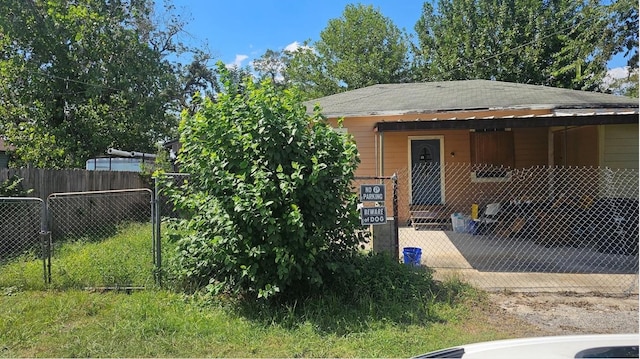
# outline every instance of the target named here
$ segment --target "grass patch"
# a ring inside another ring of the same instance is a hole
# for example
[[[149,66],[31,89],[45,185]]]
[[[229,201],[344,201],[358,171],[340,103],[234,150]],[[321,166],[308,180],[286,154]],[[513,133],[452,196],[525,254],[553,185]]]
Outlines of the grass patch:
[[[393,282],[361,281],[339,291],[311,296],[305,300],[274,303],[263,301],[241,301],[198,294],[186,295],[155,287],[152,282],[150,226],[132,225],[113,237],[99,243],[68,242],[56,250],[52,271],[52,287],[44,288],[41,260],[24,257],[0,268],[0,356],[5,357],[406,357],[448,346],[507,337],[514,335],[496,326],[484,294],[456,280],[439,283],[432,281],[428,271],[413,271],[385,257],[373,257],[356,264],[360,275],[371,280],[381,273]],[[110,286],[115,284],[146,285],[148,290],[130,293],[81,290],[87,286]]]
[[[160,290],[151,290],[129,294],[109,292],[99,293],[75,290],[60,291],[24,291],[0,296],[0,356],[7,357],[405,357],[447,346],[508,336],[508,334],[487,326],[483,313],[470,311],[465,304],[439,306],[435,311],[442,321],[402,324],[379,318],[372,318],[351,309],[342,310],[334,307],[331,298],[302,305],[288,314],[270,312],[256,318],[234,310],[236,306]],[[322,323],[335,322],[323,327]]]
[[[81,289],[87,287],[124,286],[153,286],[153,267],[151,233],[151,225],[135,223],[121,227],[113,237],[100,241],[85,240],[61,241],[54,245],[51,263],[51,286],[45,285],[43,263],[41,259],[37,259],[34,255],[25,255],[15,259],[2,266],[0,272],[0,287],[11,287],[23,290],[66,289],[74,288]]]

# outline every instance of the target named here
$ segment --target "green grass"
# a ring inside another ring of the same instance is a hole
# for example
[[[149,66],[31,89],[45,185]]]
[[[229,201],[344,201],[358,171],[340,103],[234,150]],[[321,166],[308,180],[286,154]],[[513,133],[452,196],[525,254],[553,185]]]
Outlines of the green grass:
[[[111,292],[97,293],[75,290],[60,291],[27,291],[0,296],[0,356],[5,357],[406,357],[434,349],[467,342],[493,339],[508,335],[485,326],[481,316],[469,312],[462,307],[438,308],[441,321],[407,325],[387,321],[383,318],[368,318],[359,323],[348,317],[336,317],[334,329],[321,328],[311,317],[295,316],[285,323],[253,319],[226,307],[207,304],[199,300],[188,300],[178,294],[160,290],[136,292],[129,295]],[[296,325],[290,325],[291,320],[296,321]]]
[[[434,292],[421,299],[396,302],[379,302],[368,297],[349,305],[333,294],[278,306],[234,301],[228,298],[181,294],[155,287],[152,283],[149,226],[132,225],[117,235],[101,243],[70,243],[58,249],[54,258],[51,288],[44,288],[41,261],[24,258],[0,267],[0,357],[407,357],[435,349],[464,343],[510,337],[513,333],[492,323],[484,294],[459,282],[451,281],[435,287]],[[114,291],[88,291],[84,287],[110,286],[114,284],[146,285],[147,290],[128,293]]]
[[[103,241],[79,240],[69,242],[59,241],[54,244],[53,253],[51,261],[51,286],[45,286],[43,264],[41,260],[34,260],[34,255],[25,255],[0,268],[0,287],[13,287],[21,289],[37,290],[50,289],[82,289],[86,287],[131,286],[153,286],[153,269],[151,227],[147,224],[130,224],[119,230],[117,234]]]

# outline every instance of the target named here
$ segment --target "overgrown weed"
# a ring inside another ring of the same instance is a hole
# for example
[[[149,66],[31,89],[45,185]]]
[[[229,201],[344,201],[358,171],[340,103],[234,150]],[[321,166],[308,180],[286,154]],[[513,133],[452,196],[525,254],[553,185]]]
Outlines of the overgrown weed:
[[[296,329],[310,325],[317,333],[326,334],[345,335],[363,332],[378,327],[388,325],[405,327],[410,326],[427,326],[437,323],[445,323],[459,320],[464,314],[464,305],[468,300],[481,300],[481,294],[460,280],[440,282],[433,280],[430,269],[423,267],[412,267],[399,263],[389,256],[381,254],[370,254],[354,258],[354,275],[329,281],[324,291],[310,294],[302,298],[280,298],[276,300],[234,299],[228,297],[209,298],[209,303],[216,303],[250,320],[260,323],[265,326],[277,326],[287,329]]]

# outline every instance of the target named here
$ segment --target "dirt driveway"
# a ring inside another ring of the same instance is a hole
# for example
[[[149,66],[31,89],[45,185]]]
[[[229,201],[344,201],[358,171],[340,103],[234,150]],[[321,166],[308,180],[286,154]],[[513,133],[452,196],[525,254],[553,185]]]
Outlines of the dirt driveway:
[[[522,333],[527,335],[561,335],[603,333],[639,333],[639,302],[638,295],[624,296],[608,296],[589,294],[563,293],[500,293],[489,293],[489,300],[495,307],[497,317],[503,317],[505,325],[514,325],[514,333],[521,333],[523,328],[515,323],[523,321],[536,327],[536,333]]]

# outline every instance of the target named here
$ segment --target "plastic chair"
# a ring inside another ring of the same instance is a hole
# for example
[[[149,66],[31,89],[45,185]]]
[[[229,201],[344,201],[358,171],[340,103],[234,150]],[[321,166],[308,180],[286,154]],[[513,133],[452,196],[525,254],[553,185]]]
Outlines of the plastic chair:
[[[499,222],[498,218],[498,214],[501,208],[500,203],[491,203],[486,206],[484,211],[480,217],[474,220],[476,223],[476,227],[479,232],[482,232],[484,228],[482,228]]]

